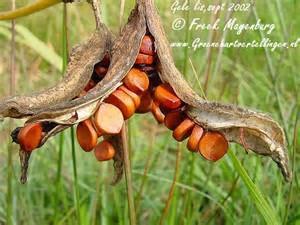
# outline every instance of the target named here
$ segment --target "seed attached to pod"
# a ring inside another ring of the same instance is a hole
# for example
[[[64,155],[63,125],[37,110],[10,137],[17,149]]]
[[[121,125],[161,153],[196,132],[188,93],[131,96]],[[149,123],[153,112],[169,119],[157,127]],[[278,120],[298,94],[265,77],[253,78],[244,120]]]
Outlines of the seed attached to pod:
[[[96,65],[94,68],[95,73],[97,74],[100,79],[104,77],[106,74],[108,70],[108,68],[100,65]]]
[[[203,128],[197,125],[195,125],[190,136],[188,140],[187,146],[188,150],[192,151],[193,152],[198,152],[198,148],[201,137],[202,138],[204,130],[203,129]]]
[[[129,72],[126,76],[123,81],[126,87],[130,90],[134,92],[139,95],[146,91],[148,89],[149,85],[149,80],[147,74],[137,69],[134,68],[129,71]]]
[[[142,53],[148,55],[154,55],[155,53],[154,38],[151,36],[147,35],[146,34],[142,40],[141,46],[140,49],[140,53]]]
[[[130,96],[134,102],[135,103],[135,107],[137,108],[139,107],[141,102],[141,98],[138,95],[131,91],[123,85],[118,88],[118,89],[124,92]]]
[[[171,130],[175,130],[179,125],[185,118],[185,114],[180,110],[175,110],[177,111],[172,111],[166,114],[164,121],[165,126],[169,129]]]
[[[116,152],[112,144],[108,141],[104,140],[105,141],[100,142],[95,148],[94,152],[95,156],[96,157],[98,161],[107,161],[113,159],[114,155],[115,157]]]
[[[191,134],[192,130],[195,125],[195,123],[191,120],[188,118],[187,118],[182,122],[181,122],[179,126],[173,131],[173,135],[174,139],[180,142],[184,140]]]
[[[154,117],[158,123],[163,123],[165,118],[165,116],[160,109],[158,103],[154,101],[152,104],[151,111]]]
[[[40,143],[42,139],[42,133],[43,131],[41,123],[31,123],[33,124],[28,124],[21,128],[18,134],[18,142],[20,145],[22,150],[29,152],[30,152],[39,147]]]
[[[89,152],[93,150],[97,144],[97,140],[98,136],[96,131],[94,128],[92,123],[90,119],[83,121],[78,124],[76,132],[78,142],[81,147],[84,151]]]
[[[151,110],[152,105],[153,101],[151,94],[149,91],[146,91],[146,92],[142,94],[141,99],[141,103],[139,107],[137,108],[136,113],[140,113],[141,114],[150,112]]]
[[[90,80],[84,89],[84,91],[88,92],[90,90],[96,86],[96,82],[92,80]]]
[[[124,122],[124,119],[122,113],[119,108],[111,104],[105,103],[104,103],[100,105],[98,109],[94,115],[94,123],[96,128],[100,133],[105,134],[117,134],[120,132]]]
[[[139,53],[136,59],[135,64],[140,65],[138,64],[143,64],[150,65],[154,63],[154,56],[144,54],[140,53]]]
[[[112,104],[116,106],[120,109],[123,114],[125,120],[129,118],[134,114],[136,109],[135,104],[132,98],[127,94],[123,91],[119,90],[115,90],[106,100],[105,98],[105,102]]]
[[[210,161],[214,161],[215,162],[222,158],[227,152],[228,150],[228,142],[222,134],[218,132],[210,131],[206,133],[205,133],[203,137],[201,139],[199,145],[199,151],[202,156],[206,159]]]
[[[154,96],[155,100],[156,100],[164,107],[168,109],[176,109],[180,107],[182,103],[181,101],[176,95],[172,88],[167,84],[161,84],[155,89]]]

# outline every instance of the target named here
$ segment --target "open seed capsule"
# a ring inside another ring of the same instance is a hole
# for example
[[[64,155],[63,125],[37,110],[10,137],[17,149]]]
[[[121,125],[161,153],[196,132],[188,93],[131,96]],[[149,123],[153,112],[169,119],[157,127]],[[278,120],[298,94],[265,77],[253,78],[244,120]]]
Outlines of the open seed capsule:
[[[89,152],[93,150],[97,144],[97,140],[98,136],[96,131],[94,128],[92,123],[90,119],[83,121],[78,124],[76,132],[77,138],[77,140],[79,144],[84,151]]]
[[[195,125],[195,123],[191,120],[188,118],[187,118],[181,122],[179,126],[173,131],[173,135],[174,139],[180,142],[184,140],[191,134],[192,130]]]
[[[40,143],[42,139],[42,127],[41,123],[33,123],[31,124],[27,124],[25,127],[21,128],[18,134],[18,142],[20,145],[22,150],[29,152],[30,152],[39,147]]]
[[[115,90],[106,100],[105,98],[105,102],[112,104],[118,107],[121,111],[123,113],[124,119],[128,119],[129,118],[134,114],[136,109],[135,104],[132,98],[127,94],[123,91],[119,90]]]
[[[172,88],[167,84],[160,84],[155,90],[154,95],[154,99],[158,101],[162,106],[168,109],[176,109],[180,107],[182,103],[181,101],[176,95]]]
[[[96,157],[98,161],[107,161],[113,159],[113,156],[114,158],[116,152],[112,144],[108,141],[104,140],[105,141],[100,142],[95,148],[94,152],[95,156]]]
[[[201,137],[202,138],[204,130],[203,129],[203,128],[197,125],[195,125],[190,136],[188,140],[187,147],[190,151],[194,152],[198,152],[198,148]]]
[[[123,81],[126,87],[130,90],[134,92],[139,95],[140,94],[141,94],[147,90],[149,86],[149,80],[147,74],[137,69],[134,68],[129,71],[129,72],[126,76]]]
[[[138,95],[131,91],[123,85],[118,88],[118,89],[124,92],[130,96],[134,102],[135,104],[135,108],[138,108],[139,107],[141,102],[141,98]]]
[[[152,104],[151,111],[154,117],[158,123],[163,123],[164,121],[165,116],[160,109],[158,103],[154,101]]]
[[[142,41],[140,49],[140,53],[142,53],[148,55],[154,55],[155,53],[154,38],[148,35],[145,35]]]
[[[146,91],[146,92],[142,94],[141,99],[141,103],[139,107],[137,108],[136,112],[139,113],[143,114],[144,113],[150,112],[151,110],[152,105],[153,101],[152,97],[149,91]]]
[[[164,121],[165,126],[169,129],[171,130],[175,130],[179,125],[185,118],[185,114],[180,110],[175,110],[177,111],[172,111],[166,114]]]
[[[154,63],[154,58],[155,60],[154,56],[144,54],[140,53],[139,53],[136,59],[135,64],[140,65],[138,64],[143,64],[150,65]]]
[[[220,159],[227,153],[228,149],[228,143],[224,136],[220,133],[218,132],[210,131],[206,133],[205,133],[203,137],[201,139],[199,145],[199,151],[202,156],[206,159],[210,161],[217,161]]]
[[[94,123],[96,128],[100,133],[105,134],[117,134],[120,132],[124,122],[124,119],[122,113],[119,108],[111,104],[105,103],[104,103],[100,105],[98,109],[94,115]]]

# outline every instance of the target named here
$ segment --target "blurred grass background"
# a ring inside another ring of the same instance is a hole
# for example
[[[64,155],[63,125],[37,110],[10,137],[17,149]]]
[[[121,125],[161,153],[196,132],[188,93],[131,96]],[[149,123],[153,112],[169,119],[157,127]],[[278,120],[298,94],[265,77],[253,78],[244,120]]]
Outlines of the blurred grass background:
[[[217,49],[200,49],[196,52],[186,49],[176,49],[173,53],[177,65],[193,88],[200,94],[203,86],[207,99],[236,104],[268,113],[282,125],[285,129],[289,143],[288,149],[295,176],[292,183],[285,183],[276,165],[269,159],[245,152],[242,148],[234,144],[230,144],[230,154],[215,164],[203,160],[200,156],[189,153],[185,148],[185,144],[179,145],[172,139],[170,131],[156,124],[151,115],[135,115],[130,121],[130,132],[131,158],[137,218],[137,224],[159,224],[173,179],[176,164],[178,173],[170,206],[162,224],[254,224],[272,224],[273,220],[280,224],[300,224],[300,209],[298,171],[300,130],[297,115],[299,116],[300,54],[299,48],[266,53],[264,49],[231,49],[221,52]],[[12,211],[12,224],[119,224],[124,225],[129,224],[125,180],[113,187],[109,184],[113,175],[112,163],[97,163],[92,153],[87,154],[80,150],[76,142],[79,207],[74,202],[74,181],[70,131],[66,131],[62,137],[57,136],[32,155],[28,184],[22,185],[18,182],[19,170],[18,148],[13,144]],[[62,75],[61,68],[63,56],[66,48],[62,47],[65,34],[63,30],[63,3],[35,14],[18,20],[16,24],[22,26],[17,30],[16,57],[16,89],[18,94],[27,93],[45,88],[58,82]],[[293,41],[300,37],[300,2],[289,0],[276,0],[272,1],[256,1],[255,7],[257,15],[266,23],[274,23],[277,29],[270,35],[271,39],[279,41]],[[224,34],[220,32],[197,31],[188,33],[184,31],[172,31],[171,24],[175,18],[181,16],[187,18],[199,17],[207,23],[213,19],[210,14],[191,12],[172,14],[170,8],[172,0],[156,1],[168,39],[172,42],[182,41],[200,37],[204,40],[219,40]],[[87,38],[94,28],[93,15],[88,4],[84,3],[67,4],[68,12],[67,26],[68,32],[68,42],[70,47]],[[2,144],[0,148],[0,224],[7,224],[7,149],[10,143],[8,124],[8,119],[0,123],[0,139]],[[10,42],[10,30],[6,23],[0,23],[0,93],[3,97],[9,94]],[[105,22],[116,34],[119,29],[120,1],[102,0],[103,17]],[[251,193],[261,193],[274,218],[264,217],[259,207],[264,205],[259,197],[251,197]],[[246,23],[255,21],[255,12],[235,13],[231,15]],[[239,38],[243,40],[261,40],[260,32],[247,32]],[[134,4],[134,0],[126,0],[124,16],[121,23],[124,24]],[[244,176],[240,177],[243,167],[255,185],[252,190]],[[10,10],[10,0],[0,1],[0,11]],[[35,1],[31,0],[16,0],[17,8]],[[226,40],[236,40],[236,35],[227,33]],[[226,11],[219,15],[223,22],[228,15]],[[235,155],[243,166],[237,168]],[[15,126],[21,125],[23,121],[15,121]],[[60,166],[60,148],[62,153],[62,162]],[[207,3],[226,1],[201,1]],[[80,222],[78,218],[77,209],[80,214]]]

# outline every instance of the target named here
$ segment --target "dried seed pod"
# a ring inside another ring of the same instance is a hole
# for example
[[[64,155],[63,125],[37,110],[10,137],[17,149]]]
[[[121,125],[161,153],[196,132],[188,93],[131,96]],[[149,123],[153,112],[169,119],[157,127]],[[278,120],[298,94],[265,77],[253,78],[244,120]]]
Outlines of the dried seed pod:
[[[113,146],[109,141],[103,140],[105,141],[100,142],[95,148],[94,152],[95,156],[98,161],[107,161],[113,159],[116,153],[116,151]]]
[[[136,109],[136,113],[140,113],[141,114],[146,113],[151,111],[152,103],[153,105],[153,100],[150,92],[148,91],[147,91],[143,93],[141,97],[141,102],[140,106]]]
[[[123,115],[125,120],[129,118],[134,114],[136,109],[135,104],[132,98],[127,94],[123,91],[119,90],[115,90],[106,100],[105,98],[105,102],[112,104],[118,107],[121,111]]]
[[[118,89],[124,92],[131,97],[135,104],[135,108],[138,108],[139,107],[141,103],[141,99],[138,95],[131,91],[123,85],[118,88]]]
[[[119,108],[111,104],[105,103],[104,103],[100,105],[98,109],[94,115],[94,124],[97,130],[102,133],[105,134],[117,134],[120,132],[124,122],[124,119],[122,113]]]
[[[176,128],[185,118],[186,117],[184,113],[180,110],[174,110],[176,111],[172,111],[166,114],[164,121],[165,126],[169,129],[172,130],[176,129]]]
[[[159,104],[168,109],[176,109],[180,107],[182,103],[181,101],[176,95],[172,89],[168,84],[160,84],[155,90],[154,95],[155,101],[156,99],[159,103]]]
[[[149,80],[147,74],[137,69],[134,68],[129,71],[129,72],[126,76],[123,81],[126,87],[132,91],[138,94],[140,94],[144,92],[148,89],[149,85]]]
[[[187,146],[188,150],[192,151],[193,152],[198,152],[198,148],[200,140],[202,137],[204,132],[203,128],[197,125],[194,126],[196,127],[194,127],[190,136],[188,140]]]
[[[136,59],[135,64],[137,65],[141,64],[150,65],[154,63],[154,58],[155,60],[154,56],[144,54],[140,53],[139,53]]]
[[[224,136],[221,133],[217,132],[209,131],[204,134],[199,143],[199,151],[202,156],[206,159],[214,162],[219,160],[220,159],[227,153],[228,149],[228,143]]]
[[[155,50],[154,41],[153,37],[149,35],[145,35],[142,40],[141,46],[140,49],[140,53],[142,53],[147,55],[151,55],[151,56],[155,55]]]
[[[151,111],[154,117],[158,123],[163,123],[165,118],[165,116],[160,109],[158,104],[155,100],[152,104]]]
[[[97,144],[98,135],[97,134],[96,130],[95,130],[91,121],[92,120],[87,120],[83,121],[78,124],[76,132],[77,140],[79,144],[84,151],[89,152],[93,150]]]
[[[42,134],[43,130],[41,124],[42,123],[34,123],[30,124],[27,124],[22,128],[19,130],[18,135],[18,142],[20,145],[22,150],[29,152],[33,151],[34,150],[39,147],[40,143],[42,139]]]
[[[186,139],[191,133],[195,124],[193,121],[188,118],[187,118],[181,122],[179,126],[173,131],[173,135],[174,139],[180,142]]]

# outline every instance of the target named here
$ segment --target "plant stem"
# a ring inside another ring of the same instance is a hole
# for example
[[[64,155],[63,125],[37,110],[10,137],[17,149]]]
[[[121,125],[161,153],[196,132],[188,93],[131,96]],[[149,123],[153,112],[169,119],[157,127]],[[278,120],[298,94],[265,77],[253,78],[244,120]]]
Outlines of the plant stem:
[[[131,169],[128,145],[127,131],[127,127],[124,123],[122,130],[121,131],[122,138],[122,142],[124,154],[124,159],[125,175],[126,181],[127,195],[128,201],[129,213],[130,225],[136,225],[136,217],[134,201],[132,185],[131,170]]]
[[[13,171],[13,167],[12,152],[13,148],[12,144],[9,139],[7,155],[8,159],[7,178],[7,194],[6,198],[7,202],[6,217],[6,221],[7,225],[9,225],[13,224],[13,202],[12,187]],[[15,73],[15,22],[14,19],[11,23],[11,52],[10,73],[10,95],[13,95],[15,92],[15,83],[16,85],[15,78],[16,80]],[[12,130],[13,125],[13,121],[14,120],[10,119],[9,124],[9,130]],[[15,8],[15,0],[12,0],[12,10],[16,9]]]

